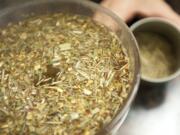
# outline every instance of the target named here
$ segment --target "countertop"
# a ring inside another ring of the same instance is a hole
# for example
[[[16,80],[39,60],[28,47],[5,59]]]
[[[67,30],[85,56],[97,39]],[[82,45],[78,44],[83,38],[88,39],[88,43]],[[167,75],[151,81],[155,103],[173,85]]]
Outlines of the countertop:
[[[138,95],[136,100],[142,99],[137,103],[135,102],[131,109],[127,118],[117,134],[118,135],[180,135],[180,77],[178,77],[178,78],[174,80],[167,84],[166,88],[161,88],[151,91],[144,89],[140,89]],[[147,98],[148,99],[144,100],[145,97]],[[147,96],[147,92],[148,94],[150,96]],[[144,96],[145,95],[143,98],[140,96]],[[144,94],[141,93],[143,92]]]

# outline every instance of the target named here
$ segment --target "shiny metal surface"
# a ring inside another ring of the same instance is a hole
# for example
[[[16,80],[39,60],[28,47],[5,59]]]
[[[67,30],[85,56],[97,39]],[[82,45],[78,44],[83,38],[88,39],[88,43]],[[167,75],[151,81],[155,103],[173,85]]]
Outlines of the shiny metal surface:
[[[163,100],[158,100],[154,101],[158,104],[158,106],[150,108],[147,109],[148,105],[141,102],[140,104],[134,104],[133,108],[131,109],[129,114],[126,120],[116,135],[180,135],[180,77],[178,77],[178,78],[170,82],[165,88],[166,89],[161,89],[163,93],[159,94],[158,92],[153,94],[157,94],[158,98]],[[145,89],[142,91],[146,91]],[[158,102],[160,101],[161,103]]]

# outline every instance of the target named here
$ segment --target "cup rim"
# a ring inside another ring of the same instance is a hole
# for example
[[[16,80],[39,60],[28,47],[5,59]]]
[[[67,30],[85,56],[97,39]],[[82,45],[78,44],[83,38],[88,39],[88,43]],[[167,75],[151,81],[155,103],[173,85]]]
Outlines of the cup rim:
[[[178,32],[180,35],[180,27],[177,26],[177,25],[170,21],[164,18],[158,17],[147,17],[149,18],[145,18],[138,21],[132,25],[131,24],[130,28],[132,31],[133,32],[140,27],[140,26],[145,25],[149,23],[159,22],[164,24],[172,28],[173,28],[173,30]],[[175,72],[170,75],[166,77],[158,78],[153,78],[146,76],[142,75],[142,72],[141,75],[141,79],[144,81],[154,83],[162,83],[170,81],[174,79],[180,75],[180,68],[178,68]]]

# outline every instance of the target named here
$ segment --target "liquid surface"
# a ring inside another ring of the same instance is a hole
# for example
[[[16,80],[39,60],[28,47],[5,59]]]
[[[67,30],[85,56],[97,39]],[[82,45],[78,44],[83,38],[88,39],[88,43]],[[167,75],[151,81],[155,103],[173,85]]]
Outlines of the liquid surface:
[[[169,43],[167,39],[166,39],[160,35],[155,33],[145,32],[140,32],[135,34],[137,40],[140,48],[140,55],[141,59],[142,67],[141,71],[143,76],[156,79],[166,77],[174,73],[175,69],[176,69],[175,55],[172,49],[174,49],[173,48],[172,44]]]

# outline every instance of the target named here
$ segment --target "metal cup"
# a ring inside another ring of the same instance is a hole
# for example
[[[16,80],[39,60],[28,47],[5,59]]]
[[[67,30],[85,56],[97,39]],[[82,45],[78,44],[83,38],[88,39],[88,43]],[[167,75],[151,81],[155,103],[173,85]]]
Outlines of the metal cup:
[[[165,83],[175,78],[180,75],[180,29],[176,26],[167,20],[155,17],[150,17],[152,18],[146,18],[139,21],[135,23],[131,26],[131,29],[135,35],[136,32],[151,32],[156,33],[168,39],[168,40],[171,44],[169,45],[172,45],[173,51],[175,53],[176,61],[176,70],[171,75],[161,78],[151,78],[147,76],[143,76],[141,73],[141,78],[143,82],[150,83]]]
[[[156,18],[152,17],[154,18],[149,18],[143,19],[135,23],[131,26],[131,29],[134,34],[136,34],[136,32],[150,32],[158,34],[166,38],[171,44],[176,58],[176,69],[171,75],[161,78],[155,79],[157,78],[152,78],[147,76],[143,76],[141,73],[141,81],[139,89],[137,98],[135,99],[138,101],[137,104],[141,104],[143,107],[148,109],[156,107],[160,105],[164,102],[165,98],[165,92],[166,86],[168,83],[170,81],[174,79],[178,76],[180,75],[180,29],[176,26],[170,22],[164,19],[158,18]]]

